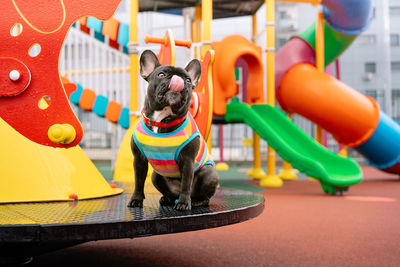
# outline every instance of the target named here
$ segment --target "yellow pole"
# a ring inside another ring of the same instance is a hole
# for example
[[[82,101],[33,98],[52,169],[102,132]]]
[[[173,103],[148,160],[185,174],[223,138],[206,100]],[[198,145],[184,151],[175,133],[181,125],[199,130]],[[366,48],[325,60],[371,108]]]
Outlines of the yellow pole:
[[[285,161],[283,163],[283,169],[279,172],[278,176],[283,180],[293,180],[297,179],[297,175],[295,171],[296,170],[293,170],[291,165],[289,162]],[[291,119],[291,115],[289,113],[288,117]]]
[[[202,58],[203,58],[206,52],[210,49],[211,49],[211,31],[212,11],[213,9],[212,4],[212,0],[202,0],[201,14],[203,27],[202,30],[202,41],[204,45],[203,44],[202,51]]]
[[[292,169],[292,167],[290,163],[286,161],[284,161],[283,164],[283,168],[279,173],[279,177],[283,180],[296,180],[297,178],[296,170]],[[292,119],[291,115],[289,113],[288,118],[291,119]]]
[[[320,9],[317,16],[316,27],[315,31],[316,31],[315,41],[316,43],[315,47],[316,61],[316,67],[319,71],[324,72],[324,40],[324,20],[323,13]],[[322,145],[322,129],[323,128],[318,125],[316,125],[315,141]],[[318,179],[311,177],[310,176],[310,180],[315,181]]]
[[[139,70],[138,65],[138,53],[137,49],[138,39],[138,30],[137,19],[139,8],[139,0],[130,0],[130,19],[129,36],[130,56],[129,54],[130,62],[130,86],[131,90],[130,99],[130,111],[138,111],[138,74]],[[131,125],[135,124],[138,117],[132,116],[130,121]]]
[[[139,107],[138,104],[138,74],[139,70],[138,49],[137,50],[138,42],[138,27],[137,20],[139,8],[139,0],[130,0],[130,8],[129,10],[130,14],[129,39],[128,48],[130,63],[130,96],[129,107],[131,112],[137,112]],[[114,172],[114,181],[127,182],[132,181],[134,171],[133,168],[133,157],[131,151],[129,149],[133,131],[140,117],[138,115],[130,116],[130,127],[127,131],[122,141],[116,161]],[[150,183],[151,179],[152,169],[150,165],[147,175],[146,183]]]
[[[201,10],[202,28],[202,43],[203,43],[201,55],[201,59],[203,59],[206,53],[210,48],[211,50],[211,25],[213,9],[212,4],[212,0],[202,0]],[[211,131],[206,141],[209,151],[211,151],[212,147],[212,138]]]
[[[261,179],[267,175],[261,167],[260,145],[260,138],[258,134],[254,131],[253,132],[253,142],[254,156],[253,167],[247,174],[247,176],[253,177],[255,179]]]
[[[261,167],[260,145],[260,138],[258,134],[254,131],[253,132],[253,155],[254,159],[253,163],[253,167],[247,174],[247,176],[253,177],[255,179],[260,179],[264,176],[266,176],[265,172],[264,171]],[[255,42],[258,34],[257,23],[257,14],[252,15],[252,41]]]
[[[347,157],[348,155],[347,151],[347,147],[345,146],[341,149],[343,150],[340,150],[338,154],[343,157]]]
[[[196,43],[201,42],[201,7],[197,6],[195,8],[195,12],[194,19],[192,22],[192,28],[191,26],[192,31],[192,35],[191,33],[192,38],[192,42]],[[200,58],[200,56],[198,53],[197,48],[195,51],[195,58]]]
[[[324,41],[324,19],[323,12],[320,10],[318,14],[316,25],[316,49],[315,47],[316,53],[316,66],[319,71],[324,72]],[[315,138],[317,142],[321,144],[322,142],[322,129],[323,128],[318,125],[316,127],[316,134]]]
[[[274,26],[275,18],[275,0],[265,0],[266,8],[266,44],[267,75],[267,104],[275,107],[275,66],[274,62],[275,58],[275,24]],[[268,145],[267,160],[267,175],[262,178],[260,182],[260,186],[267,187],[279,187],[283,185],[282,181],[276,174],[276,152]]]

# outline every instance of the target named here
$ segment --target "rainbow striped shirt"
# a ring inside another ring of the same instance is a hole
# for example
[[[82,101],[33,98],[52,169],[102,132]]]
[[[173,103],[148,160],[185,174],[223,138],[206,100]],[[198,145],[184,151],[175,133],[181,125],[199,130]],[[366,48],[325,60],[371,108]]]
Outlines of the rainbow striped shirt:
[[[201,136],[195,121],[190,113],[188,113],[187,117],[180,127],[174,131],[169,133],[155,133],[148,129],[143,120],[143,118],[139,120],[133,133],[133,139],[139,149],[152,166],[155,172],[163,176],[172,177],[179,177],[180,175],[179,167],[177,163],[180,151],[191,141],[198,136],[200,136],[200,148],[195,160],[194,171],[195,172],[205,165],[209,164],[214,166],[214,162],[212,160],[203,137]]]

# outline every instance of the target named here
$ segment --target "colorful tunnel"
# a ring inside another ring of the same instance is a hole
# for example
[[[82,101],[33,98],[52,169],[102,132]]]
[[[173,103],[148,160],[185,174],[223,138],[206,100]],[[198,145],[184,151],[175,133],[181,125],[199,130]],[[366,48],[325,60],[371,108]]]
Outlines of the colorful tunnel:
[[[331,133],[342,144],[352,147],[365,156],[372,166],[393,173],[400,173],[400,144],[395,141],[400,139],[400,126],[381,110],[375,100],[358,92],[340,81],[320,71],[315,68],[315,25],[311,25],[308,29],[298,36],[292,38],[276,55],[276,70],[277,98],[283,109],[289,113],[297,113],[309,119]],[[341,54],[369,24],[371,20],[372,8],[370,0],[322,0],[325,23],[324,27],[325,35],[325,65],[329,64]]]
[[[244,37],[240,35],[229,35],[221,41],[212,43],[212,48],[215,52],[215,60],[213,68],[214,106],[213,110],[215,115],[225,115],[226,111],[226,105],[230,99],[237,95],[239,92],[238,86],[234,75],[227,75],[227,73],[233,73],[238,61],[242,61],[247,67],[248,74],[247,88],[245,93],[246,97],[245,102],[249,104],[264,103],[263,78],[264,74],[262,58],[261,59],[262,53],[261,47],[248,40]]]

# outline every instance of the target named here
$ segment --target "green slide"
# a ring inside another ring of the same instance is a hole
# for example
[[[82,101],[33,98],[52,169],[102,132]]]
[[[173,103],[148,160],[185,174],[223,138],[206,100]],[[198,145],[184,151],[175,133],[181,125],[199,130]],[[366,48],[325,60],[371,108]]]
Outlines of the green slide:
[[[316,142],[299,127],[288,118],[282,111],[269,105],[254,105],[250,106],[244,103],[234,102],[227,105],[225,119],[229,122],[243,122],[248,125],[262,138],[268,142],[268,145],[275,149],[278,154],[285,160],[291,163],[293,167],[320,181],[322,187],[325,193],[333,194],[347,190],[348,186],[359,183],[362,179],[362,173],[360,167],[353,159],[342,157],[328,150]]]

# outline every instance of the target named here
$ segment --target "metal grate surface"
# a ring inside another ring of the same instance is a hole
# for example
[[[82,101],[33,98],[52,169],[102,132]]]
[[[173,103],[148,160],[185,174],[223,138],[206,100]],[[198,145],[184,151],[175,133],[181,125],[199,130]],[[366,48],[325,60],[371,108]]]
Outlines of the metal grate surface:
[[[263,196],[243,191],[219,188],[210,203],[209,207],[195,207],[190,211],[184,212],[175,210],[171,207],[159,206],[159,200],[161,195],[155,191],[154,186],[146,185],[146,197],[143,208],[128,208],[127,204],[130,199],[132,188],[132,184],[118,184],[126,190],[120,195],[105,198],[67,202],[24,203],[20,204],[6,204],[0,205],[0,242],[33,242],[38,243],[59,241],[76,241],[80,242],[93,240],[117,238],[132,237],[196,230],[240,222],[254,217],[261,213],[264,207],[264,200]]]

